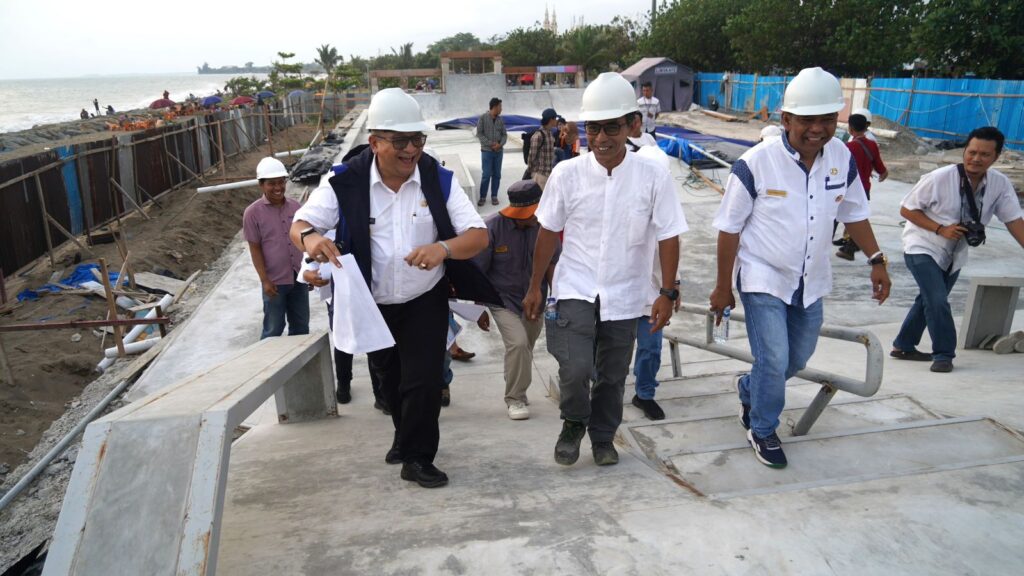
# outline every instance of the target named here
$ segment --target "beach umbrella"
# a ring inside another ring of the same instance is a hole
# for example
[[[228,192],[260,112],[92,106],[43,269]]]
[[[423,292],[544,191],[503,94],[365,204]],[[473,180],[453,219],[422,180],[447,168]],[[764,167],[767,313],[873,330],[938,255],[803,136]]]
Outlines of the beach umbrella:
[[[250,104],[256,101],[254,98],[247,96],[239,96],[230,101],[230,105],[241,105]]]
[[[222,100],[220,97],[213,95],[215,96],[208,96],[202,99],[201,104],[204,107],[209,107],[222,102]]]
[[[287,96],[289,99],[294,98],[300,98],[306,95],[307,94],[304,90],[298,89],[296,90],[289,92]]]
[[[256,96],[266,99],[270,98],[275,97],[275,93],[271,91],[267,90],[263,90],[265,91],[258,92]]]
[[[149,109],[158,109],[172,107],[176,104],[173,100],[162,98],[154,101],[150,104]]]

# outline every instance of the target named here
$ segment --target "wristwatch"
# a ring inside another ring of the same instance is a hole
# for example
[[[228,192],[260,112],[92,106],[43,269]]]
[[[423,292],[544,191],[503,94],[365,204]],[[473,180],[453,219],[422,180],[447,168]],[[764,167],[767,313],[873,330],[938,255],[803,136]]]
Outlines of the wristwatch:
[[[679,290],[675,288],[671,289],[659,288],[659,294],[667,298],[671,301],[676,301],[679,296]]]
[[[873,266],[880,264],[884,266],[888,264],[888,260],[884,253],[878,252],[868,260],[868,264]]]
[[[316,232],[316,229],[313,227],[308,227],[300,232],[300,243],[303,247],[305,249],[304,241],[307,236]]]

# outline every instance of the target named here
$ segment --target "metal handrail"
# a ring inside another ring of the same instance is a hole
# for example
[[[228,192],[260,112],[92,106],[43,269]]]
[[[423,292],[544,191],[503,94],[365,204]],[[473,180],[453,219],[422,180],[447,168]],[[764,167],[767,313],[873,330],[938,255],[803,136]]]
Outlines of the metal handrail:
[[[809,368],[800,371],[795,375],[823,385],[792,431],[794,436],[805,435],[810,429],[839,389],[863,397],[873,396],[880,388],[883,373],[884,355],[881,343],[876,335],[870,331],[831,325],[822,325],[819,334],[824,337],[860,343],[866,347],[865,375],[863,381],[830,372]],[[754,359],[749,351],[726,344],[716,343],[713,338],[715,315],[706,305],[682,303],[679,311],[705,316],[705,331],[704,338],[681,335],[663,335],[669,342],[673,376],[681,377],[678,344],[683,344],[753,364]],[[744,321],[744,314],[734,311],[730,314],[731,320]]]

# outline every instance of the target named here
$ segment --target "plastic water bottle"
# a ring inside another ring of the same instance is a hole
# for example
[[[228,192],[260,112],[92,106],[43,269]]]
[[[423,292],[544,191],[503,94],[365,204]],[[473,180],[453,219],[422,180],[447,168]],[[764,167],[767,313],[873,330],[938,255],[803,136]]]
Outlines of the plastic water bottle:
[[[557,303],[556,298],[552,297],[547,298],[544,315],[545,319],[553,321],[558,319],[557,307]]]
[[[720,323],[713,329],[713,338],[716,343],[725,344],[729,337],[729,323],[731,311],[731,307],[726,307],[723,311]]]

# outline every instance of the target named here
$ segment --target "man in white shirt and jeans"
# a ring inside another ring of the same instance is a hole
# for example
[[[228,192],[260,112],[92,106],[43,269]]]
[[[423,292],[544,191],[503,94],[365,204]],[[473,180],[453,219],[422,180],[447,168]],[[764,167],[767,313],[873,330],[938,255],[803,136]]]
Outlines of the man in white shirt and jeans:
[[[624,386],[637,329],[637,320],[650,303],[652,331],[660,330],[670,319],[678,292],[674,285],[679,257],[679,235],[688,229],[668,171],[653,160],[626,151],[626,140],[633,127],[640,119],[632,86],[620,74],[604,72],[588,86],[582,98],[580,119],[585,121],[589,153],[559,163],[552,172],[535,215],[540,223],[529,290],[523,302],[528,319],[538,318],[544,305],[540,288],[560,232],[564,233],[562,252],[555,270],[551,296],[557,299],[557,319],[546,321],[548,349],[559,362],[560,407],[564,425],[555,449],[555,461],[566,466],[576,462],[584,433],[589,433],[595,462],[599,465],[617,464],[619,456],[611,442],[622,419]],[[660,293],[651,305],[648,289],[656,245],[660,251],[662,276]],[[596,380],[589,386],[596,367]]]
[[[710,297],[710,308],[720,316],[726,307],[736,307],[732,290],[734,277],[744,308],[748,338],[754,360],[751,372],[736,380],[742,408],[740,419],[758,461],[775,469],[788,464],[776,431],[785,402],[785,382],[805,366],[815,348],[823,318],[822,298],[830,292],[832,281],[830,263],[832,222],[838,219],[870,257],[873,297],[881,303],[888,297],[890,285],[885,258],[879,250],[868,220],[869,205],[852,156],[842,141],[833,138],[844,101],[838,79],[818,67],[802,70],[786,87],[782,109],[783,137],[765,140],[742,155],[733,166],[714,225],[719,231],[717,284]]]
[[[1006,176],[991,167],[1000,155],[1004,141],[1004,135],[994,127],[982,127],[970,132],[962,164],[946,166],[925,174],[901,202],[900,214],[907,222],[902,235],[905,261],[920,290],[893,344],[892,357],[904,360],[932,361],[931,372],[950,372],[953,368],[952,360],[955,356],[956,331],[948,298],[963,266],[967,264],[969,230],[964,223],[977,222],[986,226],[993,216],[1005,223],[1010,234],[1024,247],[1024,222],[1019,201],[1012,185]],[[916,350],[926,326],[932,343],[932,355]],[[968,194],[972,194],[977,214],[973,214]]]
[[[660,103],[659,99],[653,96],[653,88],[649,81],[643,83],[641,87],[642,95],[637,101],[637,105],[642,119],[642,131],[654,138],[656,126],[656,119],[660,111]]]

